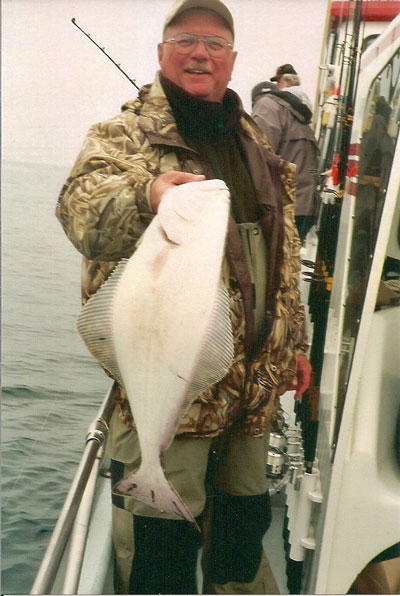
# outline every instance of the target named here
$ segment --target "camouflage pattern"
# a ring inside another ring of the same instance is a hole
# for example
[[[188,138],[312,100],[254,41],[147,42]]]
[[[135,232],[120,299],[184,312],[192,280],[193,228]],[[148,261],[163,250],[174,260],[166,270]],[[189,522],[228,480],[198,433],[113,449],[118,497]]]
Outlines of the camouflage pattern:
[[[307,348],[305,333],[305,316],[299,293],[300,245],[294,220],[295,167],[275,156],[264,134],[247,114],[243,111],[239,133],[262,212],[260,221],[267,244],[267,263],[268,275],[265,338],[255,355],[250,353],[255,340],[250,279],[236,223],[230,221],[223,271],[223,279],[228,288],[235,349],[235,356],[231,370],[223,380],[198,396],[181,422],[177,434],[190,433],[199,436],[216,436],[234,422],[240,425],[252,436],[261,436],[269,422],[275,418],[280,396],[289,386],[296,372],[296,355]],[[89,131],[73,169],[60,194],[56,214],[68,237],[83,256],[82,273],[82,302],[86,302],[107,278],[119,260],[132,254],[142,234],[154,216],[149,203],[150,184],[156,176],[173,168],[214,178],[214,174],[198,154],[187,146],[179,134],[172,113],[157,76],[153,84],[142,88],[137,99],[124,104],[118,116],[93,126]],[[128,426],[135,427],[127,398],[122,388],[117,403],[119,414]]]

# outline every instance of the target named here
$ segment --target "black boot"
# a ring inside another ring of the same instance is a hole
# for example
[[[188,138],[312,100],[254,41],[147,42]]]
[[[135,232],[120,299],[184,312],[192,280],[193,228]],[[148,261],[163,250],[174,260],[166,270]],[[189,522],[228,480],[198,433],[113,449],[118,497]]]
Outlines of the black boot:
[[[186,521],[134,516],[134,537],[135,551],[129,585],[129,594],[198,594],[195,578],[198,550],[201,544],[201,535]]]
[[[208,582],[222,584],[230,582],[249,583],[254,579],[260,564],[263,551],[262,540],[271,523],[271,510],[269,494],[250,496],[235,496],[218,492],[213,499],[209,542],[207,556],[207,563],[205,563],[205,574]]]

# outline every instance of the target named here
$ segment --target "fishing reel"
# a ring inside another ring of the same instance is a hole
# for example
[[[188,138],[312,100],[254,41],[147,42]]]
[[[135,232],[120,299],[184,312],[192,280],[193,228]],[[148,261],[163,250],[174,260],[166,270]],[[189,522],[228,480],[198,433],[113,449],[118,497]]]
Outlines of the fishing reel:
[[[279,493],[285,485],[289,483],[293,484],[295,489],[298,490],[305,468],[304,463],[304,453],[301,426],[298,424],[292,427],[284,426],[280,431],[274,431],[270,433],[267,456],[266,473],[268,481],[270,495]]]

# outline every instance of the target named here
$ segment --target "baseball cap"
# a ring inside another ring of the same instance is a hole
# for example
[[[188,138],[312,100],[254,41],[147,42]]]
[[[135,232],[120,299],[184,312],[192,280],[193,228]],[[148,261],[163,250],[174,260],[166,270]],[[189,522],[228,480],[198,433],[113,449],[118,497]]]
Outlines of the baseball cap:
[[[279,80],[280,77],[285,74],[297,74],[297,73],[294,68],[291,64],[285,64],[283,65],[278,67],[274,76],[270,78],[271,81],[275,81]]]
[[[175,0],[168,12],[164,24],[163,31],[164,33],[166,29],[175,18],[186,10],[193,9],[207,9],[215,12],[225,20],[234,37],[234,24],[232,14],[223,2],[219,0]]]

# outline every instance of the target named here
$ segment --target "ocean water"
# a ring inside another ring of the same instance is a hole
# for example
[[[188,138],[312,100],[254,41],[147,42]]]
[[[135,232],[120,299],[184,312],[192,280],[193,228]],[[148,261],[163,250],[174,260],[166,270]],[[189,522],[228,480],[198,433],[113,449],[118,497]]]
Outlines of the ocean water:
[[[1,593],[6,594],[29,594],[32,584],[81,457],[87,430],[111,382],[87,351],[76,330],[76,320],[80,307],[80,256],[67,239],[54,214],[58,194],[68,173],[66,168],[34,164],[3,162],[2,169],[2,487],[2,575]]]

